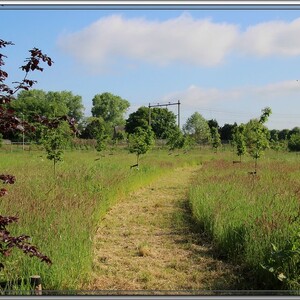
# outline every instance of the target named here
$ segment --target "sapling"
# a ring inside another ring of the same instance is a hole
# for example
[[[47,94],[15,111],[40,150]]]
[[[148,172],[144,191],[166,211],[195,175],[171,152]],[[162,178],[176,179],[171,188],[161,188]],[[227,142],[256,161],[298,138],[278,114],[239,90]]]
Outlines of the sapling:
[[[212,146],[216,154],[218,148],[221,146],[221,142],[220,135],[217,128],[216,127],[212,127],[211,130],[211,136]]]
[[[139,158],[141,154],[145,154],[148,150],[150,150],[152,146],[154,143],[154,134],[150,127],[147,127],[146,129],[139,127],[137,127],[134,132],[134,133],[130,134],[128,139],[129,145],[129,152],[131,153],[135,153],[137,158],[137,164],[130,167],[136,166],[138,169],[139,165]]]
[[[54,176],[56,175],[56,165],[58,162],[63,160],[63,156],[64,150],[70,140],[71,133],[69,127],[66,123],[62,122],[56,127],[46,127],[44,130],[42,142],[44,147],[47,154],[47,159],[52,160],[53,164]],[[52,122],[54,121],[52,118]]]
[[[245,125],[243,124],[238,125],[240,126],[235,127],[233,132],[232,139],[233,146],[236,148],[236,153],[239,157],[240,159],[240,163],[242,160],[242,154],[243,156],[246,152],[246,148],[245,131]]]
[[[254,174],[258,173],[257,172],[257,162],[263,153],[265,149],[269,148],[269,131],[264,125],[264,124],[268,119],[268,118],[271,113],[271,109],[267,107],[267,108],[263,109],[259,120],[255,119],[250,120],[246,125],[246,142],[249,154],[250,154],[253,159],[255,159],[255,167]]]
[[[108,135],[105,130],[104,126],[102,124],[99,129],[96,136],[96,148],[97,152],[101,153],[102,151],[106,149],[107,145]]]
[[[176,149],[181,149],[184,147],[185,143],[185,138],[184,136],[178,127],[176,127],[176,128],[169,132],[168,135],[167,145],[169,146],[169,150],[172,151]]]

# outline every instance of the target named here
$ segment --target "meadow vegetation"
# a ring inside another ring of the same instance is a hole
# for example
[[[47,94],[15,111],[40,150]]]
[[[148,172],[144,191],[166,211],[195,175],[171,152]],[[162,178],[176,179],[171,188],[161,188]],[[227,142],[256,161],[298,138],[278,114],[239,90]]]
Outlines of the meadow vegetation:
[[[300,261],[299,242],[300,191],[299,156],[293,153],[268,150],[259,165],[257,174],[248,173],[253,169],[254,161],[250,156],[245,156],[242,163],[233,164],[234,154],[228,145],[215,154],[210,147],[197,148],[185,154],[182,150],[172,154],[164,149],[156,148],[142,157],[140,170],[130,169],[131,162],[135,162],[135,154],[122,147],[104,151],[100,157],[96,150],[67,150],[63,161],[58,164],[55,178],[53,174],[53,165],[47,158],[46,153],[35,148],[31,152],[9,146],[1,149],[0,162],[4,173],[12,173],[16,175],[17,181],[9,193],[0,203],[0,208],[3,213],[9,215],[18,210],[19,225],[11,225],[11,231],[17,235],[25,233],[33,237],[32,242],[51,258],[53,265],[49,266],[15,251],[6,261],[6,268],[1,271],[2,280],[12,280],[38,274],[42,277],[44,288],[50,290],[75,290],[89,280],[92,264],[92,242],[101,220],[117,201],[122,201],[129,193],[142,187],[177,167],[187,165],[201,165],[200,171],[191,184],[189,198],[192,216],[195,222],[194,226],[201,234],[205,233],[213,244],[216,256],[241,267],[241,271],[246,281],[237,283],[238,289],[299,289],[298,277]]]
[[[78,285],[88,279],[91,272],[92,258],[92,240],[101,219],[116,201],[120,201],[130,192],[149,183],[160,176],[179,166],[199,163],[199,156],[198,152],[188,155],[181,154],[175,157],[164,150],[156,150],[140,158],[142,166],[137,170],[129,168],[131,161],[135,162],[135,154],[131,154],[126,150],[118,149],[113,154],[108,151],[100,157],[96,151],[67,151],[64,156],[64,160],[58,164],[55,178],[53,174],[53,163],[46,158],[46,152],[37,151],[24,151],[20,149],[16,151],[1,150],[0,161],[3,173],[14,173],[17,179],[9,194],[0,203],[0,209],[3,214],[14,214],[18,212],[19,221],[17,225],[11,225],[10,229],[15,235],[25,233],[33,237],[32,242],[51,258],[53,263],[50,267],[33,258],[27,257],[15,251],[6,259],[6,267],[1,272],[2,280],[13,280],[19,278],[28,278],[32,275],[39,274],[43,281],[44,289],[53,290],[70,290],[78,288]]]
[[[190,188],[190,203],[193,216],[201,231],[205,232],[212,241],[216,249],[216,255],[221,258],[228,259],[236,264],[240,264],[246,279],[247,283],[238,285],[240,289],[299,289],[300,253],[299,235],[300,231],[300,189],[299,156],[294,153],[280,153],[269,150],[259,166],[257,175],[250,172],[253,167],[253,159],[247,156],[243,163],[232,164],[232,156],[227,153],[220,153],[216,159],[204,162],[201,170]]]

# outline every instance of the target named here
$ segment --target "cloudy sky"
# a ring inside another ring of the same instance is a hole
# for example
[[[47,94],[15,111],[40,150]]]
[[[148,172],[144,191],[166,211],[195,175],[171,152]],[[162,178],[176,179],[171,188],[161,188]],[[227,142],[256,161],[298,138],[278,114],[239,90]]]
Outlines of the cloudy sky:
[[[143,105],[181,101],[181,125],[193,112],[198,111],[207,119],[215,119],[221,124],[247,122],[250,118],[258,117],[264,107],[269,106],[273,112],[268,123],[270,129],[292,128],[300,125],[300,10],[258,10],[232,10],[228,9],[210,10],[199,9],[189,10],[168,9],[138,10],[121,9],[107,10],[66,9],[54,10],[47,9],[35,10],[0,10],[1,39],[13,41],[15,45],[5,49],[4,53],[8,56],[5,68],[9,73],[9,82],[21,79],[21,74],[17,69],[28,55],[27,51],[33,47],[39,47],[54,60],[55,64],[40,74],[30,75],[39,82],[34,88],[55,91],[67,90],[82,96],[87,115],[91,114],[92,97],[99,93],[110,92],[128,100],[131,104],[128,114]],[[171,106],[171,110],[177,113],[176,106]]]

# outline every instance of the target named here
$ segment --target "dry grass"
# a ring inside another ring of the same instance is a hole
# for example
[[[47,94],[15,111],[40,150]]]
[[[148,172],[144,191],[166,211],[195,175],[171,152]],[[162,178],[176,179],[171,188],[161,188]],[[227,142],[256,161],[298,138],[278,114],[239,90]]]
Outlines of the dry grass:
[[[217,289],[229,289],[235,278],[232,267],[212,257],[211,247],[203,240],[199,240],[199,235],[194,233],[190,229],[191,225],[188,221],[189,212],[186,205],[187,201],[187,191],[191,177],[197,169],[189,167],[178,169],[170,175],[163,177],[157,182],[132,194],[129,198],[114,206],[101,222],[94,240],[94,253],[93,278],[90,283],[82,287],[83,290],[103,290],[136,291],[141,290],[145,293],[153,293],[154,290],[164,294],[172,294],[176,293],[183,294],[198,290]]]

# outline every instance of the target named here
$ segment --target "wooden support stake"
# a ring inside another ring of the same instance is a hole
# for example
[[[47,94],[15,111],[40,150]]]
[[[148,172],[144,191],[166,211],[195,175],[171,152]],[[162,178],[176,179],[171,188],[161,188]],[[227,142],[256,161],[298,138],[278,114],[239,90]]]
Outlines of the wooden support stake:
[[[30,282],[31,286],[33,289],[33,293],[36,295],[42,295],[42,288],[41,279],[39,275],[34,275],[30,277]]]

